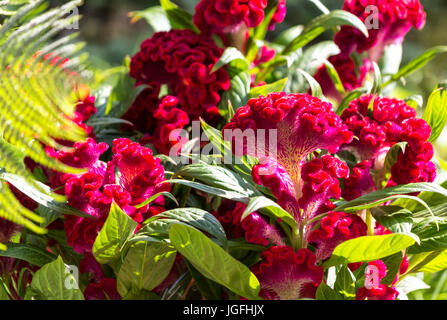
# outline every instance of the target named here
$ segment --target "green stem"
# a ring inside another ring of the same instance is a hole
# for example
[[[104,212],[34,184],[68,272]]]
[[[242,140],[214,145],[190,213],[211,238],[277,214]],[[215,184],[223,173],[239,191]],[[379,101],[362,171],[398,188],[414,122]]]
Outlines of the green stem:
[[[366,224],[368,228],[368,236],[373,236],[374,234],[374,220],[370,211],[371,210],[367,210],[366,215]]]

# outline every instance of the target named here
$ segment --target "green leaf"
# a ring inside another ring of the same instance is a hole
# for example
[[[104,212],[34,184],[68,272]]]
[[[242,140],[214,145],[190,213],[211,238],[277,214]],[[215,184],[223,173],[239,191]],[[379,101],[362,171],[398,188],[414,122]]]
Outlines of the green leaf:
[[[193,228],[183,225],[177,224],[172,226],[169,233],[171,242],[184,257],[204,276],[226,287],[235,293],[250,300],[259,300],[260,285],[258,280],[248,268],[230,255],[200,232]]]
[[[406,77],[424,66],[433,59],[440,54],[447,52],[447,46],[440,46],[429,49],[422,54],[420,56],[413,60],[403,67],[386,82],[382,87],[383,88],[396,81],[402,78]]]
[[[324,58],[323,62],[326,68],[326,70],[332,81],[337,91],[343,95],[345,94],[345,91],[344,86],[334,65],[327,60],[325,59]]]
[[[60,202],[63,198],[64,202],[66,198],[59,195],[55,201],[54,197],[51,194],[53,193],[51,189],[47,186],[37,181],[29,182],[25,179],[23,177],[11,174],[3,173],[0,178],[8,182],[14,186],[20,191],[36,202],[43,206],[53,210],[61,214],[73,215],[86,218],[93,218],[93,217],[77,209]],[[45,191],[45,194],[33,186],[37,184],[39,188]]]
[[[128,292],[134,290],[138,291],[143,290],[151,291],[161,283],[168,276],[175,261],[176,251],[171,245],[160,242],[138,242],[130,248],[118,273],[117,282],[118,293],[123,297],[127,296]]]
[[[168,18],[173,29],[188,29],[196,33],[200,32],[194,24],[192,15],[183,9],[180,8],[169,0],[160,0],[161,7],[165,10]]]
[[[312,94],[312,96],[314,96],[320,99],[325,100],[322,89],[319,83],[309,74],[303,70],[299,69],[296,70],[303,75],[309,84]]]
[[[385,258],[380,259],[385,263],[387,269],[386,277],[381,280],[381,284],[392,285],[396,278],[396,276],[399,273],[401,264],[402,264],[403,258],[402,252],[399,252],[395,254]]]
[[[394,233],[410,233],[412,229],[413,223],[412,212],[406,209],[400,207],[392,206],[382,206],[375,208],[371,209],[371,212],[379,224],[385,227]]]
[[[259,210],[264,213],[272,217],[276,218],[281,219],[286,223],[294,230],[298,230],[298,225],[295,219],[286,211],[280,206],[276,203],[265,197],[261,196],[259,197],[251,198],[242,216],[241,217],[241,221],[250,215],[250,214]]]
[[[338,293],[343,297],[343,300],[355,300],[355,279],[351,272],[347,266],[342,266],[338,272],[337,273],[336,280],[334,284],[334,290]]]
[[[412,232],[416,234],[420,237],[421,241],[420,246],[414,246],[410,248],[408,252],[413,254],[416,253],[436,251],[447,249],[447,219],[442,219],[436,218],[436,224],[430,219],[432,218],[428,218],[414,224]]]
[[[129,74],[130,68],[128,65],[129,61],[125,61],[125,65],[120,69],[118,82],[116,84],[113,88],[108,100],[104,114],[105,116],[115,118],[121,118],[130,108],[133,103],[140,92],[142,88],[135,88],[135,81]]]
[[[164,196],[170,199],[178,206],[180,205],[175,197],[175,196],[168,192],[161,192],[159,193],[154,195],[149,198],[142,203],[134,207],[138,209],[139,209],[151,203],[157,199],[162,196]]]
[[[235,191],[230,191],[213,187],[203,184],[196,182],[186,180],[178,179],[173,179],[171,180],[167,180],[168,183],[172,183],[184,185],[201,191],[209,194],[231,200],[248,203],[249,197],[244,193],[239,192]]]
[[[344,98],[337,109],[336,113],[337,113],[338,116],[342,115],[343,111],[349,107],[349,103],[358,98],[364,94],[365,94],[369,91],[365,88],[359,88],[349,92]]]
[[[288,80],[287,78],[276,81],[276,82],[262,86],[260,86],[252,88],[249,94],[249,99],[258,98],[262,95],[262,96],[266,97],[269,94],[275,92],[279,92],[283,91],[286,84]]]
[[[316,300],[344,300],[342,295],[330,287],[323,281],[318,288],[316,292]]]
[[[93,254],[99,263],[104,264],[112,263],[119,258],[121,249],[126,240],[133,234],[138,224],[118,207],[115,203],[113,203],[106,221],[98,235],[93,246]]]
[[[447,91],[445,87],[441,87],[433,91],[428,100],[426,109],[424,113],[423,118],[430,126],[432,130],[432,133],[429,139],[429,142],[434,143],[436,142],[442,133],[446,126],[447,122]]]
[[[327,266],[332,266],[341,263],[346,263],[367,262],[377,260],[392,255],[409,247],[415,243],[415,239],[411,236],[407,234],[386,234],[388,235],[370,236],[364,236],[344,242],[335,248],[331,258],[324,264]]]
[[[219,166],[204,164],[193,164],[185,167],[176,173],[176,176],[180,176],[188,178],[194,178],[210,186],[221,189],[240,193],[248,197],[256,194],[253,184],[252,184],[244,178],[232,171],[223,167]]]
[[[407,142],[398,142],[400,143],[396,143],[393,147],[391,147],[386,156],[385,161],[385,172],[387,173],[391,172],[391,169],[393,165],[397,162],[399,154],[402,153],[400,152],[405,153]]]
[[[251,88],[251,77],[249,72],[238,67],[234,67],[233,62],[227,67],[227,71],[230,77],[230,88],[227,92],[232,106],[235,110],[247,104],[250,90]]]
[[[152,223],[156,221],[163,223],[164,219],[168,219],[170,225],[178,221],[187,224],[204,231],[214,236],[218,239],[224,243],[227,241],[226,235],[224,230],[222,226],[218,220],[211,214],[201,209],[195,208],[180,208],[178,209],[170,210],[159,214],[147,220],[148,227],[150,228]],[[144,233],[146,228],[140,230]]]
[[[441,253],[435,258],[425,265],[418,270],[419,271],[421,272],[434,273],[447,269],[447,250],[446,250]]]
[[[33,265],[41,267],[51,262],[58,257],[48,251],[36,246],[28,244],[15,244],[9,243],[6,251],[0,251],[0,256],[7,257],[15,258],[21,260],[26,261]]]
[[[134,23],[141,19],[145,19],[147,23],[151,26],[154,32],[158,32],[167,31],[171,30],[171,25],[169,20],[164,9],[160,6],[156,6],[143,10],[130,12],[129,15],[132,19],[131,22]]]
[[[58,257],[56,260],[45,265],[34,274],[31,285],[32,296],[38,300],[84,300],[83,294],[78,288],[77,279],[71,274],[70,269],[66,267],[61,257]]]
[[[402,185],[394,187],[387,188],[382,190],[376,191],[363,196],[348,202],[343,203],[333,210],[336,211],[340,211],[345,210],[350,208],[368,203],[373,201],[382,199],[396,195],[401,195],[415,193],[424,192],[428,192],[437,193],[447,198],[447,190],[436,184],[432,183],[414,183],[412,184]]]
[[[213,67],[211,71],[212,73],[215,72],[226,65],[231,63],[233,61],[238,60],[242,63],[244,63],[245,69],[248,69],[248,63],[245,58],[245,57],[237,48],[231,47],[227,47],[220,58]]]
[[[368,38],[368,31],[364,23],[358,18],[352,14],[346,11],[340,10],[336,10],[326,14],[322,15],[316,18],[310,22],[299,36],[297,37],[283,50],[282,55],[286,55],[304,46],[321,34],[325,31],[333,28],[338,26],[345,25],[351,26],[359,30]]]

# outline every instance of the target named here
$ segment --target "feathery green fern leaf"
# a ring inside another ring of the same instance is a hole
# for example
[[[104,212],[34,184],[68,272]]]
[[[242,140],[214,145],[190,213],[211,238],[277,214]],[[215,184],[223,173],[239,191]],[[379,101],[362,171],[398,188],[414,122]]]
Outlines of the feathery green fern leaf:
[[[23,160],[28,157],[49,168],[63,172],[80,173],[84,170],[69,167],[48,156],[45,151],[44,145],[60,150],[68,149],[57,142],[60,140],[77,141],[85,140],[85,131],[71,120],[74,114],[75,104],[74,89],[80,80],[80,75],[73,70],[80,71],[85,56],[77,54],[84,44],[72,42],[76,35],[70,35],[56,39],[61,32],[77,22],[79,15],[73,14],[78,6],[82,4],[82,0],[71,1],[60,7],[49,9],[43,0],[0,0],[0,171],[22,176],[29,182],[33,183],[33,176],[25,167]],[[37,233],[42,233],[46,231],[37,225],[42,222],[41,217],[23,207],[9,189],[7,183],[3,181],[0,185],[0,218],[6,218]],[[57,55],[70,60],[56,60]],[[49,192],[39,189],[38,184],[33,185],[42,192]]]

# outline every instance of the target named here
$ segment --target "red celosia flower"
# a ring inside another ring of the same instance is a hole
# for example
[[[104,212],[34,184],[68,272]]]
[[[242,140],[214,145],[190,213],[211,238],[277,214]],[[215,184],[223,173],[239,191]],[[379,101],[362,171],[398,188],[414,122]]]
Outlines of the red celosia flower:
[[[274,30],[276,24],[279,24],[283,22],[286,16],[287,11],[286,4],[286,0],[280,0],[276,11],[273,16],[269,26],[269,30]]]
[[[340,244],[345,241],[367,235],[367,226],[359,216],[351,214],[338,212],[329,212],[327,216],[322,219],[318,228],[312,231],[308,238],[308,242],[316,244],[317,249],[316,252],[317,260],[324,260],[330,257],[334,249]]]
[[[209,35],[215,33],[221,35],[237,31],[243,25],[249,28],[253,28],[259,26],[264,19],[265,14],[264,11],[267,8],[268,0],[201,0],[196,7],[194,18],[194,22],[202,33]],[[281,23],[284,19],[286,15],[286,0],[280,0],[278,7],[272,18],[269,26],[269,30],[273,30],[276,24]]]
[[[136,85],[167,84],[171,90],[172,94],[178,98],[180,107],[194,120],[203,115],[210,116],[220,114],[217,105],[220,100],[220,93],[230,87],[230,79],[224,67],[215,72],[211,72],[212,67],[221,57],[223,50],[217,47],[211,39],[198,35],[189,30],[172,30],[168,32],[158,32],[141,44],[141,50],[132,58],[130,74],[136,81]]]
[[[342,194],[343,198],[349,201],[353,200],[376,190],[376,185],[374,181],[370,172],[373,164],[372,161],[364,161],[359,163],[353,167],[349,178],[345,179],[343,183],[344,187]]]
[[[256,66],[257,66],[263,63],[267,62],[271,60],[275,57],[276,53],[277,52],[273,49],[269,49],[267,46],[263,46],[258,54],[257,58],[254,60],[253,65]]]
[[[388,286],[379,282],[386,276],[387,270],[386,265],[380,260],[376,260],[378,261],[373,261],[368,264],[369,268],[369,273],[366,278],[366,281],[371,281],[367,287],[360,288],[356,295],[356,300],[395,300],[399,294],[397,290],[392,286]]]
[[[248,28],[256,27],[261,23],[264,18],[264,10],[267,6],[267,0],[201,0],[196,7],[194,18],[194,22],[203,33],[208,34],[216,33],[218,34],[222,34],[234,31],[244,23]]]
[[[179,143],[185,143],[189,140],[185,137],[180,136],[179,131],[189,124],[189,118],[186,112],[180,109],[178,105],[178,98],[171,96],[166,96],[162,101],[158,108],[153,115],[157,122],[157,127],[154,132],[153,141],[155,148],[161,153],[169,155],[172,148]]]
[[[108,278],[104,278],[101,282],[97,283],[90,283],[87,287],[84,292],[84,296],[86,300],[121,300],[121,296],[119,294],[117,290],[117,283],[116,279]]]
[[[316,258],[314,253],[307,249],[300,249],[295,253],[291,247],[285,246],[280,247],[272,247],[262,253],[262,261],[251,268],[261,284],[261,291],[260,295],[265,299],[295,300],[305,298],[315,298],[316,289],[320,284],[323,278],[324,272],[323,268],[315,265]]]
[[[372,64],[368,59],[364,59],[363,64],[358,67],[358,72],[354,61],[351,57],[341,54],[332,56],[328,60],[334,67],[338,74],[345,90],[347,91],[351,91],[362,86],[369,71],[372,70]],[[341,101],[342,97],[341,93],[336,88],[332,79],[328,73],[325,65],[322,65],[317,71],[314,77],[321,85],[323,92],[326,97],[334,99],[336,101]]]
[[[133,127],[130,128],[127,124],[123,127],[126,129],[134,129],[140,131],[144,133],[151,133],[155,130],[156,126],[156,121],[153,116],[153,114],[159,105],[160,103],[159,97],[160,89],[158,84],[152,84],[144,89],[137,97],[130,108],[122,118],[129,121],[133,123]]]
[[[359,54],[369,50],[369,57],[374,61],[379,61],[386,46],[394,43],[401,44],[409,30],[413,27],[421,30],[425,24],[426,15],[419,0],[345,0],[343,9],[357,16],[364,22],[371,23],[373,18],[378,18],[378,27],[368,28],[369,36],[367,39],[359,30],[348,26],[343,26],[340,31],[335,37],[335,41],[342,51],[344,55],[349,56],[355,49]],[[378,12],[378,17],[373,17],[374,11],[368,10],[368,8],[377,8]]]
[[[297,94],[273,93],[265,97],[251,99],[245,107],[239,108],[231,122],[224,127],[223,134],[228,140],[230,133],[236,155],[243,153],[257,157],[264,163],[254,167],[252,174],[255,182],[270,188],[281,206],[293,214],[299,220],[300,214],[297,202],[302,196],[302,166],[310,154],[319,149],[324,149],[332,153],[336,153],[341,145],[351,142],[353,135],[333,111],[331,105],[307,94]],[[255,141],[249,142],[236,136],[237,128],[249,133],[250,129],[255,136]],[[341,172],[337,170],[333,172]]]
[[[65,217],[65,228],[69,245],[73,246],[75,251],[79,253],[86,253],[90,252],[97,235],[107,217],[112,202],[114,202],[136,221],[141,222],[150,214],[162,211],[146,206],[137,210],[133,206],[141,203],[151,196],[160,192],[169,190],[169,184],[158,185],[164,178],[164,168],[160,165],[160,160],[153,157],[151,150],[127,139],[115,139],[113,149],[114,155],[113,160],[107,164],[99,161],[99,157],[107,148],[106,144],[97,144],[90,139],[83,143],[76,144],[73,154],[62,152],[52,154],[64,163],[80,167],[87,167],[90,171],[81,175],[66,174],[59,178],[60,184],[64,186],[64,191],[70,205],[86,213],[96,219],[91,219],[69,215]],[[155,201],[155,207],[164,204],[163,196]],[[119,172],[117,182],[115,179],[116,168]]]
[[[371,169],[378,171],[382,170],[385,156],[392,146],[400,142],[407,142],[405,153],[401,152],[396,163],[391,170],[392,175],[388,186],[416,182],[433,182],[436,176],[436,169],[431,160],[433,156],[433,146],[428,141],[431,134],[431,128],[424,120],[416,118],[416,111],[401,100],[384,97],[376,97],[372,95],[365,95],[351,102],[348,109],[344,111],[341,117],[350,130],[359,138],[343,148],[352,152],[360,161],[373,161],[370,165]],[[363,167],[363,173],[357,172],[358,176],[362,175],[363,182],[369,184],[367,191],[372,188],[367,170]],[[372,110],[368,110],[373,98]],[[347,185],[355,183],[351,180]]]
[[[224,200],[216,213],[214,214],[222,224],[229,238],[244,238],[250,243],[266,246],[271,242],[278,245],[283,244],[283,242],[279,233],[274,227],[270,225],[256,212],[251,214],[241,222],[242,215],[248,205],[242,203],[226,200]]]
[[[137,205],[143,202],[151,196],[164,191],[170,191],[170,184],[163,184],[159,185],[164,179],[164,169],[159,158],[154,158],[151,150],[127,139],[116,139],[113,143],[113,160],[108,165],[108,171],[114,173],[116,167],[119,171],[119,185],[131,195],[131,205]]]
[[[339,179],[347,178],[349,174],[349,168],[344,162],[330,155],[324,155],[322,158],[313,160],[303,165],[301,178],[304,183],[302,189],[302,196],[299,200],[299,204],[303,212],[303,217],[311,218],[316,215],[328,211],[321,208],[327,207],[327,200],[332,198],[339,199],[341,195],[341,191]]]

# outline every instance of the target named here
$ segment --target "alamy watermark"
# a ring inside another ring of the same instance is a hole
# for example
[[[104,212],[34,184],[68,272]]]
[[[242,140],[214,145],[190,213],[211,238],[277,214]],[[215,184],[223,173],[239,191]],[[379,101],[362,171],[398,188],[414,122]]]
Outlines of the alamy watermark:
[[[169,140],[177,143],[170,149],[169,156],[178,164],[195,164],[204,162],[210,164],[243,164],[242,155],[248,155],[257,159],[257,164],[266,165],[261,174],[273,174],[276,170],[276,164],[278,145],[278,137],[276,129],[260,129],[256,130],[250,129],[243,130],[239,129],[227,129],[223,130],[223,141],[217,141],[215,140],[211,142],[206,132],[201,132],[201,125],[200,121],[192,121],[192,132],[182,129],[178,129],[174,130],[170,133]],[[228,151],[228,143],[232,149]],[[226,148],[227,152],[221,153]]]
[[[365,20],[365,26],[366,26],[368,30],[374,29],[376,30],[380,28],[379,10],[377,6],[371,5],[370,5],[365,8],[365,13],[369,14]]]

